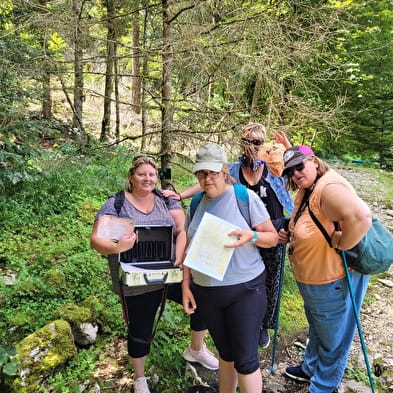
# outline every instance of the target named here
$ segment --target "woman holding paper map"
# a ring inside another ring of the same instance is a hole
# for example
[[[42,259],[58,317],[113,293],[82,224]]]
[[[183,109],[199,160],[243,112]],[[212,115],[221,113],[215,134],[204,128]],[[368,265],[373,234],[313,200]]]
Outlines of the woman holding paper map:
[[[241,137],[242,154],[236,162],[229,163],[229,173],[238,182],[256,193],[263,202],[267,209],[277,231],[283,227],[283,219],[285,210],[288,214],[292,213],[293,207],[292,200],[286,188],[284,178],[280,176],[283,169],[283,152],[292,146],[283,132],[273,132],[274,142],[266,142],[266,128],[261,123],[250,123],[242,128]],[[280,244],[271,248],[259,248],[266,267],[266,279],[267,307],[264,319],[259,334],[259,345],[263,348],[268,348],[270,341],[269,330],[275,327],[277,306],[279,293],[279,285],[283,252],[285,245]],[[191,197],[201,190],[200,183],[177,194],[168,190],[163,191],[164,195],[173,197],[179,200]]]
[[[186,234],[184,229],[185,215],[180,204],[175,200],[170,198],[164,199],[156,188],[158,177],[156,162],[151,157],[141,156],[134,159],[129,170],[125,186],[124,200],[118,210],[116,196],[111,196],[97,213],[91,237],[91,247],[103,254],[118,254],[133,248],[137,241],[137,235],[133,232],[123,235],[116,241],[99,236],[100,218],[110,216],[128,219],[132,219],[137,225],[171,225],[173,229],[175,245],[175,266],[181,263],[186,244]],[[146,286],[124,287],[126,308],[129,316],[128,331],[128,350],[134,369],[134,393],[150,393],[144,371],[147,354],[149,354],[155,316],[161,302],[164,284],[151,284]],[[184,356],[187,360],[197,362],[209,369],[218,369],[218,361],[204,344],[204,338],[206,331],[206,325],[199,313],[192,316],[190,323],[192,331],[191,344],[184,352]],[[177,284],[168,284],[167,298],[181,304],[182,295],[181,286]],[[119,265],[117,260],[114,267],[111,271],[114,288],[118,287],[119,279],[118,273]]]
[[[184,260],[183,293],[183,306],[186,312],[191,314],[198,310],[206,321],[211,335],[219,352],[219,393],[235,393],[238,384],[242,393],[262,393],[262,377],[259,366],[258,341],[259,332],[266,309],[265,266],[256,246],[268,248],[276,246],[278,239],[278,235],[263,203],[254,192],[244,189],[248,196],[250,225],[239,210],[233,185],[235,181],[229,174],[226,154],[219,145],[211,143],[199,148],[193,170],[204,193],[192,217],[189,209],[187,213],[187,234],[191,245]],[[210,265],[215,265],[218,261],[225,263],[224,255],[228,249],[234,250],[221,280],[205,266],[208,260],[212,244],[216,249],[221,246],[222,254],[210,259]],[[207,234],[198,235],[199,224],[203,228],[206,217],[212,222],[207,227]],[[193,255],[194,250],[198,250],[204,263],[198,266],[198,258],[189,258],[189,254]],[[218,233],[220,227],[234,228],[225,233]]]

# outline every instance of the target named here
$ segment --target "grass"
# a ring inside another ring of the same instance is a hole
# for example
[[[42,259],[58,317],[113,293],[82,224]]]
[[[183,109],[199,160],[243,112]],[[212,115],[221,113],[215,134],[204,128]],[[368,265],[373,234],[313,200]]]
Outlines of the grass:
[[[294,279],[291,267],[288,260],[286,260],[284,274],[284,278],[280,310],[280,317],[279,321],[280,327],[280,336],[284,342],[288,342],[292,340],[293,336],[294,336],[308,328],[308,327],[303,308],[303,301],[297,287],[296,281]]]

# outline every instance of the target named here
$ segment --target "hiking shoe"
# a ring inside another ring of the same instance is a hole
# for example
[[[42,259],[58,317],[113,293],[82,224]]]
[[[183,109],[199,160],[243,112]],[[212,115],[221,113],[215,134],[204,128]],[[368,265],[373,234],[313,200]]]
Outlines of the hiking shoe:
[[[196,351],[192,350],[190,346],[186,348],[183,354],[184,359],[190,362],[196,362],[200,364],[204,367],[210,370],[218,370],[218,360],[210,350],[204,345],[200,351]]]
[[[270,344],[270,336],[268,330],[264,328],[261,328],[260,331],[259,335],[259,339],[258,343],[260,347],[264,348],[268,348],[268,347]]]
[[[302,369],[301,364],[297,366],[290,366],[285,369],[285,374],[289,377],[295,380],[303,382],[310,382],[310,377],[302,371]]]
[[[146,377],[140,377],[135,380],[134,381],[134,393],[150,393],[150,391],[147,384],[147,380]]]

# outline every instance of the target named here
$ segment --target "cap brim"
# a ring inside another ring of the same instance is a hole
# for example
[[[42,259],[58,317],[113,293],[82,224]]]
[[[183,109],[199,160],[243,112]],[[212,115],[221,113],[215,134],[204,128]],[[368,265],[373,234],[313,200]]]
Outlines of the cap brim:
[[[209,170],[215,172],[219,172],[222,170],[223,164],[224,163],[208,162],[198,162],[194,164],[193,169],[193,173],[195,173],[201,170]]]

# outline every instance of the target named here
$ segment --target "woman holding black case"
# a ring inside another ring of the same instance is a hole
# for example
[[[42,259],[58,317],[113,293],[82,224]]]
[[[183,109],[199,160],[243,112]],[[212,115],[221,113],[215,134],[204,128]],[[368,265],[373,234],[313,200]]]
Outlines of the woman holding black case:
[[[91,237],[91,247],[101,253],[108,255],[119,254],[134,247],[137,241],[137,236],[134,232],[121,237],[118,242],[96,236],[100,216],[107,215],[131,219],[138,225],[171,225],[174,229],[175,254],[173,258],[175,267],[181,263],[186,243],[186,234],[184,228],[185,216],[181,206],[177,201],[171,198],[164,199],[156,188],[158,180],[157,165],[151,157],[141,156],[134,159],[128,173],[125,185],[125,197],[118,214],[115,196],[110,197],[100,209],[96,216]],[[134,393],[150,393],[144,371],[147,354],[149,354],[155,316],[163,296],[164,284],[159,284],[133,287],[124,287],[127,312],[129,316],[128,333],[128,350],[134,369]],[[204,338],[206,331],[206,324],[197,313],[191,317],[190,323],[192,331],[190,346],[184,351],[184,356],[187,360],[197,362],[209,369],[218,369],[218,361],[204,344]],[[180,284],[168,284],[167,298],[181,304],[182,297]],[[119,288],[118,263],[111,271],[114,289]]]

